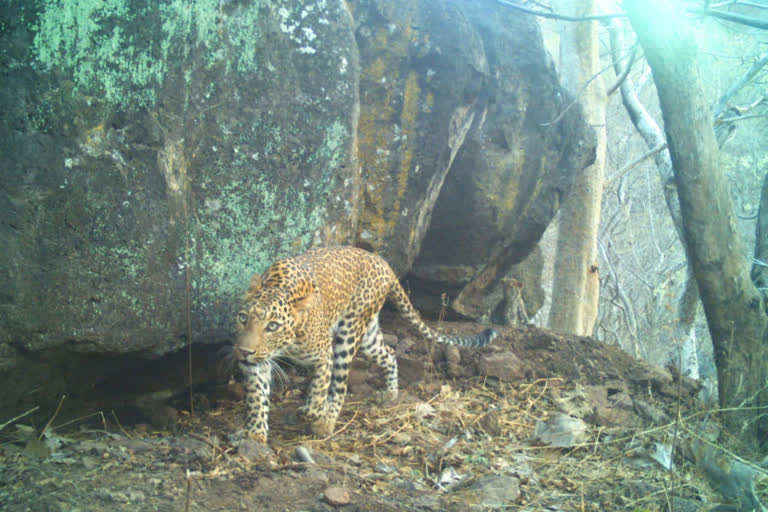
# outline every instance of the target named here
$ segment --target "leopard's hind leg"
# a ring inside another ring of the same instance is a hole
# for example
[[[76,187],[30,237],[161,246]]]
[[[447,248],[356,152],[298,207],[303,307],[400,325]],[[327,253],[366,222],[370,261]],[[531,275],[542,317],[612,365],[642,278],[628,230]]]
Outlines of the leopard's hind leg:
[[[334,329],[330,384],[327,391],[327,405],[321,418],[312,423],[312,430],[316,435],[326,437],[332,434],[334,426],[344,402],[347,391],[347,383],[351,361],[356,353],[359,345],[359,341],[366,332],[365,327],[370,322],[350,314],[341,318]]]
[[[384,344],[383,339],[383,335],[379,323],[377,314],[371,322],[366,333],[361,342],[360,349],[363,355],[369,360],[375,363],[382,371],[386,381],[386,398],[395,399],[398,394],[398,371],[397,362],[392,348]]]

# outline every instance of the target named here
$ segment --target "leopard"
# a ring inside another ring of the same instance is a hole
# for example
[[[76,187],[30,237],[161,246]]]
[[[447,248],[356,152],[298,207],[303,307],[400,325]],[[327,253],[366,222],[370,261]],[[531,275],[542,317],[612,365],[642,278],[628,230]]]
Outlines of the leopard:
[[[331,436],[346,395],[350,363],[358,352],[382,370],[386,384],[382,393],[386,399],[396,399],[398,395],[398,367],[393,348],[384,343],[378,315],[388,299],[400,313],[423,337],[438,343],[474,347],[488,345],[498,334],[492,327],[474,335],[454,336],[442,333],[426,325],[413,305],[390,265],[379,255],[353,246],[313,249],[301,255],[276,261],[262,274],[253,275],[236,317],[236,334],[233,351],[244,378],[246,409],[245,433],[251,438],[266,443],[273,369],[278,367],[277,362],[286,359],[310,368],[310,379],[305,402],[299,409],[299,419],[307,423],[313,435],[326,438]]]

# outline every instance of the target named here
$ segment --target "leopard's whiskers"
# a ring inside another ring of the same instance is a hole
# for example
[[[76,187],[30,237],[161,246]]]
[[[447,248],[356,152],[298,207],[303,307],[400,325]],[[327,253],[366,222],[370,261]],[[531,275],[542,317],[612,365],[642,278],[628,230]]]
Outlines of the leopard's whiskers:
[[[271,373],[273,381],[277,381],[279,388],[279,392],[281,393],[285,390],[287,383],[288,378],[287,374],[280,365],[279,363],[284,363],[289,362],[285,359],[280,357],[274,357],[267,359],[272,371]]]

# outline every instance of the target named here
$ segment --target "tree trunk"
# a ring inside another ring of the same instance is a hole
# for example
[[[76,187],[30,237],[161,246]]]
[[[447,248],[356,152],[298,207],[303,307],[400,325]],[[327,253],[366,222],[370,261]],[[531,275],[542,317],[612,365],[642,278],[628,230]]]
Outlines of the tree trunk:
[[[554,265],[554,279],[549,324],[553,330],[582,335],[591,335],[595,323],[599,293],[599,280],[597,258],[597,235],[599,226],[606,147],[605,119],[606,115],[606,97],[602,82],[598,75],[600,66],[597,22],[582,23],[562,23],[560,30],[560,74],[563,87],[581,102],[589,122],[596,131],[597,139],[596,160],[575,181],[560,211],[556,254]],[[562,3],[562,14],[581,16],[594,14],[594,0],[570,0]]]
[[[670,354],[673,364],[678,367],[682,374],[695,379],[699,379],[699,372],[695,331],[695,322],[700,303],[699,296],[694,277],[689,267],[686,272],[685,282],[677,298],[677,320],[674,327],[673,349]],[[624,107],[637,131],[645,142],[648,149],[653,150],[667,143],[662,131],[636,95],[632,79],[627,75],[620,84],[620,91]],[[679,239],[685,250],[686,244],[679,201],[674,184],[675,176],[669,150],[655,152],[653,158],[663,186],[665,201]],[[616,76],[621,77],[625,71],[621,57],[624,50],[623,29],[620,20],[612,20],[610,28],[610,45]]]
[[[768,293],[768,173],[764,179],[761,191],[761,196],[756,227],[756,234],[754,258],[751,274],[751,278],[761,295],[765,298]]]
[[[702,81],[697,65],[695,41],[682,12],[666,0],[625,0],[624,5],[652,71],[658,94],[674,171],[683,222],[687,258],[697,282],[713,343],[720,388],[720,404],[726,410],[724,421],[732,433],[742,436],[747,443],[755,445],[766,425],[760,425],[762,409],[768,402],[766,387],[768,372],[768,345],[765,338],[767,324],[762,297],[750,281],[749,268],[743,258],[742,241],[737,229],[727,182],[720,168],[719,151],[712,124],[711,111],[703,92]]]

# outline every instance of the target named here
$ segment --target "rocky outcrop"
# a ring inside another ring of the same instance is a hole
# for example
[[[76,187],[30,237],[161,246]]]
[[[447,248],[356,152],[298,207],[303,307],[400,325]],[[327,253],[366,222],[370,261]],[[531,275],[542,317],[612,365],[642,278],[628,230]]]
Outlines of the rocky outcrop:
[[[504,277],[514,277],[522,284],[525,304],[529,314],[535,313],[543,302],[540,278],[542,259],[539,254],[530,255],[555,213],[574,176],[594,160],[596,142],[592,131],[588,129],[582,111],[559,85],[556,73],[542,45],[538,27],[531,19],[497,5],[491,15],[480,3],[466,3],[463,8],[482,50],[483,61],[487,63],[485,97],[472,105],[473,122],[437,199],[421,249],[408,278],[421,299],[420,305],[434,311],[437,299],[444,293],[451,297],[450,309],[466,317],[500,321],[495,311],[503,303],[508,286]]]
[[[499,281],[512,264],[518,263],[532,250],[555,212],[574,175],[591,162],[596,144],[580,110],[560,86],[535,20],[492,2],[461,2],[446,0],[419,2],[378,0],[354,2],[355,33],[361,56],[361,108],[358,143],[364,181],[362,210],[358,232],[359,243],[381,251],[399,273],[409,270],[417,260],[413,278],[426,278],[436,267],[461,266],[470,270],[469,280],[462,283],[462,313],[478,318],[488,306],[475,307],[489,284]],[[459,282],[439,280],[437,286],[455,289]]]
[[[104,354],[155,357],[177,350],[188,342],[220,342],[230,339],[232,313],[250,275],[276,259],[317,245],[354,244],[382,252],[401,275],[414,267],[410,279],[424,283],[427,297],[449,289],[455,310],[470,317],[493,319],[504,313],[504,275],[532,249],[575,173],[588,163],[592,141],[578,108],[560,88],[533,18],[512,13],[492,1],[268,0],[147,4],[133,0],[70,7],[67,3],[42,0],[0,5],[2,87],[0,91],[0,155],[3,176],[0,199],[0,353],[6,368],[35,354]]]
[[[162,354],[182,347],[190,333],[195,341],[224,341],[229,335],[234,304],[252,273],[263,270],[269,261],[315,244],[338,244],[352,239],[356,225],[360,180],[354,144],[358,113],[358,55],[349,14],[341,2],[198,2],[149,5],[130,1],[78,7],[77,17],[66,3],[42,1],[37,9],[19,4],[3,5],[3,78],[0,132],[3,184],[0,194],[0,233],[4,249],[0,253],[0,341],[31,351],[60,347],[82,352]]]

